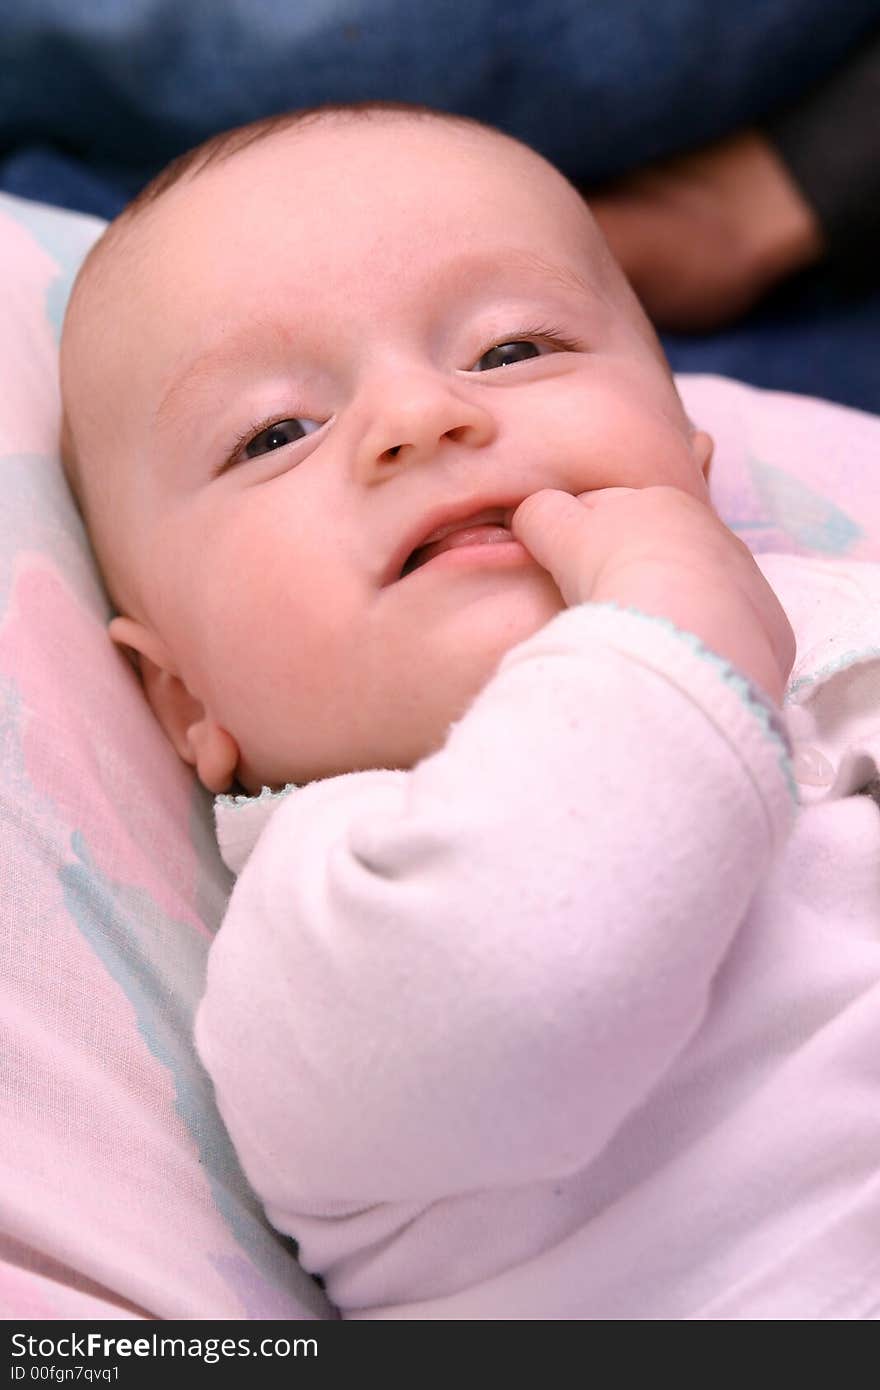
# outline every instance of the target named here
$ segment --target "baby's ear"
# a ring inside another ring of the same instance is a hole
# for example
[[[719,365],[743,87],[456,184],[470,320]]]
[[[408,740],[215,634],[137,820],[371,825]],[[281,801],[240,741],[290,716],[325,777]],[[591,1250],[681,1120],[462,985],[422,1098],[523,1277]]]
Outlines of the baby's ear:
[[[108,629],[111,639],[134,654],[148,702],[165,733],[182,759],[195,768],[202,784],[214,793],[227,791],[234,779],[240,753],[235,740],[210,717],[201,701],[190,692],[177,673],[176,666],[163,642],[143,625],[125,616],[112,619]]]
[[[696,460],[707,482],[714,453],[714,442],[711,436],[704,431],[695,429],[691,436],[691,446]]]

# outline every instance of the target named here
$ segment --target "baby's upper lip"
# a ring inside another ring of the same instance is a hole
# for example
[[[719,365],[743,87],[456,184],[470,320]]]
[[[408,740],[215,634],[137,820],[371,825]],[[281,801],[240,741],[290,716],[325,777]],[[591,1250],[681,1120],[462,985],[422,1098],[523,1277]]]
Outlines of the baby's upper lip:
[[[398,580],[407,561],[414,551],[430,543],[441,540],[454,531],[483,524],[495,524],[509,527],[512,516],[522,498],[508,499],[464,499],[459,503],[435,509],[415,523],[392,555],[381,579],[383,587]]]

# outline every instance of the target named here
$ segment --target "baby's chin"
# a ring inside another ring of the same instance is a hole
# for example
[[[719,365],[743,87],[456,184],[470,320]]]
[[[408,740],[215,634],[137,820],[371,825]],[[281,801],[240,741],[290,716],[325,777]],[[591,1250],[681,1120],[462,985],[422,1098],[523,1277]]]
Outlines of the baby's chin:
[[[529,575],[522,571],[503,586],[453,585],[447,593],[452,602],[428,604],[422,625],[405,622],[396,631],[400,646],[378,670],[379,684],[370,690],[363,674],[351,685],[356,704],[349,717],[337,699],[317,700],[325,717],[295,752],[266,749],[250,763],[242,745],[231,794],[258,795],[265,786],[276,792],[291,784],[298,786],[347,774],[378,769],[407,771],[442,748],[451,729],[495,675],[506,654],[534,636],[566,606],[549,573],[536,567]],[[364,729],[364,711],[375,711],[375,716]],[[412,660],[414,646],[421,659]]]

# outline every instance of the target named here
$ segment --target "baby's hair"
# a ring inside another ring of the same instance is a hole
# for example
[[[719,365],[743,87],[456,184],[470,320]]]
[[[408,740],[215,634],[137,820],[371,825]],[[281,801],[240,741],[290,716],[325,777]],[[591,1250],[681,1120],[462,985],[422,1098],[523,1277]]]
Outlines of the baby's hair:
[[[171,160],[123,209],[116,221],[129,221],[186,177],[194,177],[208,166],[222,162],[261,140],[297,128],[335,119],[355,120],[398,115],[403,118],[442,121],[472,127],[497,136],[500,132],[494,127],[471,117],[441,110],[420,104],[378,99],[347,103],[329,103],[282,112],[215,135]]]

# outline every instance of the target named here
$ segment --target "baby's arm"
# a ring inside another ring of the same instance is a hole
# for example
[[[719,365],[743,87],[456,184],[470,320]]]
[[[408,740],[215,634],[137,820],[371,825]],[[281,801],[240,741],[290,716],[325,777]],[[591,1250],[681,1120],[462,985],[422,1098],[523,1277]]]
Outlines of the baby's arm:
[[[282,799],[239,879],[212,954],[196,1037],[243,1164],[275,1224],[290,1230],[294,1211],[328,1212],[386,1201],[428,1202],[442,1195],[551,1177],[583,1167],[655,1085],[701,1024],[713,978],[793,816],[784,744],[769,706],[730,666],[666,622],[605,604],[577,603],[512,651],[439,752],[409,772],[375,771],[315,783]]]

